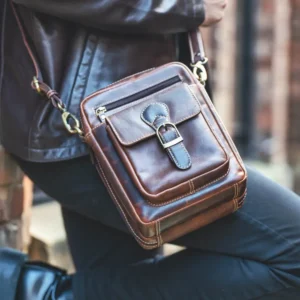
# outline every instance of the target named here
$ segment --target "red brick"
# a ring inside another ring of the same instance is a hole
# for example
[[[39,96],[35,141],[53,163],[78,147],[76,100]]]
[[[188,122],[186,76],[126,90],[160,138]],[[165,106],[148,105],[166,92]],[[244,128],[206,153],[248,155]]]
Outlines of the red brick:
[[[20,169],[15,162],[4,150],[0,145],[0,186],[8,185],[12,183],[21,182],[23,175]]]
[[[10,199],[11,203],[10,212],[10,219],[14,219],[18,218],[22,215],[23,211],[24,201],[24,189],[22,184],[18,184],[20,185],[13,186],[11,187],[10,192]]]
[[[24,192],[23,187],[20,183],[19,185],[13,185],[5,187],[0,187],[0,222],[6,222],[12,219],[19,218],[22,214],[23,210],[24,198]]]

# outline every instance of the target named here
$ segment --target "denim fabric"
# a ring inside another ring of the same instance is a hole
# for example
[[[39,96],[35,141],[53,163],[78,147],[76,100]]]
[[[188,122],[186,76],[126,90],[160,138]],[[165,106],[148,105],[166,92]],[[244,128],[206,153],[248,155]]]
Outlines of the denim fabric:
[[[73,287],[76,298],[82,300],[107,299],[147,299],[232,300],[255,299],[300,299],[300,198],[295,194],[264,177],[256,171],[249,169],[248,192],[245,204],[241,210],[206,227],[178,239],[175,243],[187,249],[173,255],[164,257],[159,251],[144,251],[132,238],[87,156],[69,161],[42,164],[19,161],[22,168],[41,189],[60,202],[62,206],[65,225],[77,273],[73,275]]]

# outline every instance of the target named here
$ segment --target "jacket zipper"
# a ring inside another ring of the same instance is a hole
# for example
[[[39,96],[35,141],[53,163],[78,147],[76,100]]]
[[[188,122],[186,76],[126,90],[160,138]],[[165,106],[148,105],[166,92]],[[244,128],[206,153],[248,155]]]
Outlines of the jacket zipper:
[[[97,108],[95,110],[96,115],[98,116],[101,122],[103,122],[105,118],[105,114],[106,112],[120,107],[139,100],[160,91],[177,83],[181,81],[180,77],[178,75],[171,78],[161,82],[147,89],[133,94],[116,101]]]

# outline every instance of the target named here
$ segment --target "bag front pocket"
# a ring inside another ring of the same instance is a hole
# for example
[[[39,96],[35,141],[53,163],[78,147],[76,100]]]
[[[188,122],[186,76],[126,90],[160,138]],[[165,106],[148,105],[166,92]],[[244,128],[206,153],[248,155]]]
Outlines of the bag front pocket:
[[[110,137],[135,185],[148,201],[154,205],[163,205],[182,198],[199,190],[226,176],[229,169],[229,160],[222,146],[202,112],[199,102],[187,84],[180,81],[175,83],[168,87],[141,98],[137,97],[136,104],[132,104],[124,109],[106,118],[107,128]]]

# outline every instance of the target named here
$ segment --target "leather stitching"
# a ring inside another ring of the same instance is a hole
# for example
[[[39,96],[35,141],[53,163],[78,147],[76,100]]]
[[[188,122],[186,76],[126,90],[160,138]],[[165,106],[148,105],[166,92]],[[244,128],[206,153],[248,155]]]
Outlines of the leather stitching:
[[[138,101],[143,100],[145,101],[153,96],[157,94],[163,94],[170,90],[174,88],[178,85],[184,83],[182,82],[178,82],[166,88],[153,93],[150,95],[143,97],[136,101],[131,102],[123,106],[121,106],[119,107],[125,108],[134,104]],[[145,88],[124,96],[123,94],[121,98],[119,98],[106,102],[105,103],[100,105],[100,106],[104,106],[111,103],[116,102],[122,99],[130,96],[145,90]],[[99,106],[99,103],[97,106],[93,107],[93,109],[97,109]],[[148,87],[146,88],[151,88],[157,84],[155,84]],[[166,80],[168,80],[167,78]]]
[[[110,84],[104,88],[101,89],[89,95],[85,98],[83,99],[82,104],[83,105],[89,100],[94,97],[106,91],[116,87],[121,86],[124,84],[128,83],[127,79],[128,80],[138,75],[142,75],[145,73],[151,73],[152,71],[156,71],[160,68],[152,68],[145,70],[126,77],[119,80]],[[166,64],[163,66],[164,68],[169,65],[176,65],[180,67],[186,71],[188,71],[188,74],[190,74],[190,70],[184,65],[181,63],[176,62],[172,62],[167,64]],[[183,81],[182,76],[178,74],[178,75],[183,83]],[[98,105],[93,108],[96,109],[100,106]]]
[[[147,223],[143,222],[135,210],[135,214],[139,221],[140,222],[143,224],[148,225],[152,225],[159,221],[161,221],[175,214],[179,213],[184,210],[186,210],[186,209],[199,204],[211,197],[209,195],[208,197],[201,199],[202,200],[195,203],[193,203],[182,208],[177,210],[177,211],[164,216],[165,217],[158,218],[157,220]],[[106,181],[106,184],[110,187],[102,169],[99,161],[97,157],[96,157],[99,167]],[[217,193],[213,194],[215,195],[218,195],[232,188],[232,185],[231,187],[223,189]],[[111,194],[112,192],[113,197],[118,204],[118,208],[120,206],[117,198],[115,196],[111,188],[110,188]],[[111,167],[110,163],[108,163],[108,166],[111,171],[112,173],[113,171],[113,169]],[[242,183],[245,179],[244,177],[238,184]],[[122,185],[118,178],[117,179],[118,181],[120,186],[122,187]],[[120,208],[121,210],[124,215],[124,212],[121,207]],[[94,139],[94,136],[91,137]],[[99,146],[98,147],[101,149]],[[225,176],[227,175],[226,173]]]
[[[222,132],[223,132],[225,140],[230,147],[233,153],[240,164],[241,167],[244,171],[245,174],[245,171],[241,164],[239,157],[238,158],[235,152],[232,148],[232,144],[228,142],[228,138],[224,132],[224,129],[223,131],[221,127],[220,129],[220,125],[217,126],[219,126],[219,130]],[[240,182],[244,181],[245,177],[244,177],[242,181],[240,181]],[[224,191],[223,189],[220,193]],[[202,201],[204,200],[206,199],[202,199]],[[195,203],[192,205],[196,205]],[[212,109],[210,108],[209,108],[210,110]],[[201,89],[200,91],[202,92]]]
[[[155,128],[154,123],[150,123],[149,121],[144,118],[144,113],[147,108],[152,105],[156,104],[162,106],[167,109],[168,114],[167,116],[161,115],[157,115],[154,117],[162,116],[160,117],[165,117],[169,119],[170,119],[170,114],[168,106],[164,103],[160,102],[154,102],[150,104],[145,107],[141,113],[140,117],[141,117],[142,120],[152,128],[155,130],[156,130],[156,126]]]
[[[155,130],[157,129],[155,125],[154,124],[158,116],[164,117],[168,120],[166,121],[170,121],[170,115],[169,108],[165,103],[155,102],[150,104],[145,107],[141,114],[141,118],[144,122],[150,126]],[[162,106],[166,109],[168,113],[165,117],[165,115],[156,115],[153,123],[151,123],[147,120],[145,119],[144,114],[147,109],[153,105],[157,105]],[[177,159],[174,154],[172,147],[167,149],[167,151],[172,158],[173,162],[175,163],[178,168],[182,169],[186,169],[190,167],[191,165],[191,160],[190,156],[182,142],[180,145],[186,154],[188,158],[188,162],[187,166],[183,166]],[[163,135],[160,137],[162,138],[165,143],[166,141]]]
[[[228,156],[223,146],[223,145],[218,137],[218,136],[213,127],[208,119],[205,115],[203,111],[201,111],[201,114],[207,125],[210,130],[214,136],[219,145],[222,149],[225,154],[226,158],[228,158]],[[188,87],[190,91],[194,96],[197,100],[201,108],[201,105],[199,101],[196,97],[193,92],[190,88],[189,85]]]
[[[169,200],[172,202],[165,202],[158,204],[154,204],[151,202],[147,200],[146,201],[152,206],[162,206],[166,204],[171,203],[181,198],[177,198],[173,200]],[[221,165],[215,168],[214,170],[221,168],[226,164],[228,163],[228,158],[226,153],[225,153],[227,160]],[[126,154],[127,153],[124,153],[128,163],[130,165],[131,169],[134,169],[131,163]],[[202,176],[206,175],[212,171],[211,169],[210,171],[209,171],[194,178],[192,179],[197,179]],[[143,185],[142,185],[136,175],[136,180],[137,180],[141,187],[143,187]],[[223,177],[227,176],[230,170],[229,168],[227,172],[224,176],[220,177],[220,179]],[[186,181],[184,182],[179,184],[183,184],[188,183],[188,181]],[[208,183],[205,187],[211,184],[212,183]],[[204,187],[201,187],[197,190],[200,190]],[[177,188],[177,185],[176,187],[173,188]],[[156,195],[153,196],[157,196],[157,193]],[[217,178],[216,180],[218,180]]]
[[[188,158],[188,165],[185,167],[189,168],[191,165],[191,159],[190,155],[187,150],[183,143],[180,143],[180,147],[181,146],[183,150],[186,154]]]
[[[161,233],[161,222],[157,222],[159,227],[159,235],[161,244],[162,246],[164,242],[163,241]]]
[[[182,169],[186,169],[190,167],[191,165],[191,159],[189,154],[182,143],[180,143],[180,145],[183,149],[187,155],[188,159],[188,164],[185,166],[181,165],[174,155],[173,152],[172,147],[167,149],[167,151],[171,156],[172,157],[174,162],[178,168]]]
[[[236,159],[244,173],[244,178],[248,177],[246,176],[247,172],[246,171],[243,163],[239,154],[238,153],[236,148],[232,141],[229,137],[229,134],[218,114],[214,108],[210,103],[209,105],[210,100],[209,97],[204,88],[199,88],[199,84],[192,84],[192,85],[197,87],[199,90],[212,116],[212,118],[217,122],[215,122],[220,131]],[[185,66],[182,66],[186,69],[189,69]]]
[[[244,202],[245,199],[247,195],[247,191],[246,190],[244,197],[239,199],[238,202],[238,209],[239,209],[243,206]]]
[[[119,208],[122,213],[125,220],[125,221],[136,238],[142,242],[144,244],[153,245],[157,245],[157,242],[146,242],[141,239],[135,232],[135,231],[132,227],[127,218],[127,217],[118,201],[104,173],[101,167],[101,165],[97,157],[96,157],[98,168],[99,168],[104,179],[108,188],[109,188],[110,193],[113,197],[115,200],[115,202]]]
[[[193,181],[194,180],[190,180],[192,188],[192,194],[194,194],[195,193],[195,189]]]
[[[95,130],[100,127],[106,125],[105,123],[102,123],[98,125],[92,129],[91,130]],[[86,135],[85,133],[85,137],[86,139],[90,137],[93,133],[92,131],[88,132]]]
[[[166,205],[174,202],[190,195],[190,193],[188,193],[181,196],[180,197],[170,200],[170,201],[157,204],[153,203],[146,199],[145,199],[151,206],[158,207]],[[199,191],[216,182],[226,177],[229,173],[230,169],[228,169],[227,173],[218,178],[213,181],[212,181],[205,185],[195,190],[194,189],[194,193],[198,192]],[[199,203],[202,202],[201,200]]]
[[[114,87],[121,86],[129,81],[125,81],[127,80],[138,75],[149,72],[155,69],[156,68],[152,68],[145,70],[126,77],[114,82],[99,90],[89,95],[85,98],[83,99],[82,104],[83,104],[92,98],[99,95],[108,90],[109,90]],[[93,109],[97,109],[99,107],[99,103],[97,106],[93,107]]]
[[[122,139],[117,131],[114,126],[112,118],[108,117],[107,118],[112,128],[118,138],[121,142],[122,144],[126,145],[130,145],[134,143],[138,142],[146,138],[153,136],[156,133],[147,134],[135,140],[126,142]],[[192,96],[196,101],[196,102],[199,107],[199,111],[198,109],[196,113],[194,113],[175,122],[173,123],[177,124],[182,123],[182,122],[191,118],[197,115],[201,112],[201,106],[199,102],[196,97],[188,87],[188,90]],[[182,83],[184,84],[188,86],[186,83]],[[145,102],[145,99],[144,100]],[[92,129],[93,131],[93,128]]]
[[[238,200],[236,199],[232,200],[234,201],[234,205],[233,212],[237,211],[238,207]]]
[[[234,212],[240,209],[247,195],[247,192],[245,191],[242,196],[238,197],[238,193],[235,192],[234,198],[233,199],[234,205],[233,212]],[[236,192],[236,188],[237,184],[234,185],[235,190]],[[238,204],[241,203],[241,205]]]
[[[159,222],[156,222],[155,226],[156,230],[157,245],[157,247],[160,247],[161,243],[160,245],[159,232],[158,226]]]
[[[145,248],[150,249],[152,249],[156,246],[145,246],[143,241],[136,235],[134,230],[133,229],[130,225],[125,214],[123,210],[120,206],[118,200],[115,196],[108,182],[102,169],[99,161],[96,156],[96,158],[98,163],[98,167],[101,172],[101,173],[105,180],[107,185],[109,188],[110,192],[114,199],[117,205],[120,209],[126,221],[126,222],[133,233],[135,237],[139,238],[138,239]],[[144,224],[146,225],[150,225],[163,220],[175,214],[175,213],[171,213],[155,221],[147,223],[142,222],[137,214],[135,215],[137,216],[139,221]],[[198,204],[209,198],[208,196],[200,201],[179,209],[176,213],[180,213],[182,211],[188,208]],[[219,194],[231,188],[230,186],[230,188],[221,190],[219,193],[215,193],[215,195]],[[111,171],[113,171],[110,165],[108,162],[108,166]],[[242,183],[245,179],[244,177],[239,183]],[[101,152],[101,149],[98,144],[98,146]],[[91,139],[94,139],[93,135]],[[119,182],[121,187],[122,186],[120,182]],[[119,181],[118,177],[117,180]]]
[[[189,182],[190,192],[191,195],[193,190],[192,188],[191,181],[191,179]]]
[[[152,206],[162,206],[166,204],[174,202],[190,194],[186,194],[175,199],[168,201],[170,202],[165,202],[158,204],[153,203],[150,201],[146,199],[147,202]],[[214,181],[209,183],[203,187],[200,187],[196,190],[194,192],[198,191],[217,181],[222,178],[227,176],[230,170],[229,168],[227,172],[227,173]],[[228,157],[227,160],[221,165],[215,168],[214,170],[221,168],[226,164],[228,163]],[[133,169],[134,169],[131,163],[126,154],[125,153],[125,157],[127,160],[128,164],[130,164],[132,170]],[[205,173],[198,176],[192,179],[197,179],[202,176],[206,175],[212,171],[209,171]],[[140,182],[136,175],[135,177],[138,182],[139,182],[140,186],[144,187],[143,186]],[[179,184],[184,184],[189,182],[187,181],[184,182]],[[173,188],[177,188],[177,186]],[[153,195],[156,196],[158,195]]]
[[[237,191],[236,184],[234,184],[234,197],[235,199],[237,195]]]
[[[167,151],[178,168],[183,169],[189,168],[191,165],[191,158],[185,147],[181,141],[180,145],[186,154],[188,158],[188,162],[187,166],[182,166],[178,160],[176,158],[172,149],[172,147],[168,148]],[[165,142],[166,142],[166,141],[163,135],[161,135],[162,140]]]

